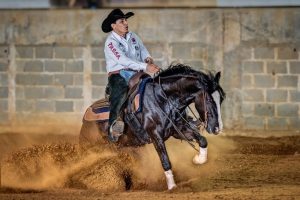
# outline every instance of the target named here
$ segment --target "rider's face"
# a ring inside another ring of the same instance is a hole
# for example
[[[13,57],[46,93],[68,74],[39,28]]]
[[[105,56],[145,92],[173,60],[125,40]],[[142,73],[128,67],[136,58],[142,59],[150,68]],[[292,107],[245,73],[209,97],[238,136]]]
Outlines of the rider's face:
[[[114,24],[113,22],[112,27],[114,31],[115,32],[120,35],[124,37],[126,34],[127,32],[128,34],[128,23],[126,18],[120,18],[122,19],[118,19]]]

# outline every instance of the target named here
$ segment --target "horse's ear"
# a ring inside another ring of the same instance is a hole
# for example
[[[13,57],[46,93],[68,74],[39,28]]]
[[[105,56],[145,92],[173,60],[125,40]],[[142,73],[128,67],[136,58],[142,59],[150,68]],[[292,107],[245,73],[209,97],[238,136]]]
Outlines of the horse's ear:
[[[215,78],[214,77],[215,82],[219,83],[219,81],[221,76],[221,72],[220,71],[216,73]]]

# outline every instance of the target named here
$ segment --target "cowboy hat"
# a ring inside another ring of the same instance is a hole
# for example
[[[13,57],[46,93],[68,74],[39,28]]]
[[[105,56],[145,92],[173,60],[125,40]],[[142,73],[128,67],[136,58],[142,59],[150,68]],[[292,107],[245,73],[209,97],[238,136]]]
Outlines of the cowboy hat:
[[[112,31],[112,29],[111,24],[115,22],[119,19],[126,18],[126,19],[134,15],[134,13],[133,12],[129,12],[125,14],[119,9],[115,9],[113,10],[112,10],[110,14],[107,17],[102,23],[102,25],[101,27],[103,32],[107,33],[111,31]]]

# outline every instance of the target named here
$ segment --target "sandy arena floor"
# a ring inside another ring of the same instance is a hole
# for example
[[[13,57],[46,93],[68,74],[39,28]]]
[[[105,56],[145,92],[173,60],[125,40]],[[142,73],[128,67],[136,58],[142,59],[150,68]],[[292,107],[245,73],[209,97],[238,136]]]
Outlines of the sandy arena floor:
[[[85,152],[77,146],[77,136],[63,135],[48,135],[16,134],[0,134],[1,177],[0,200],[31,199],[79,199],[120,199],[124,200],[131,199],[241,199],[300,199],[300,136],[259,138],[251,137],[221,136],[207,136],[209,143],[208,162],[200,166],[192,165],[192,158],[196,152],[185,142],[172,139],[167,142],[167,147],[172,164],[175,177],[178,187],[171,192],[167,191],[164,175],[157,155],[151,144],[142,148],[117,150],[110,146],[97,147]]]

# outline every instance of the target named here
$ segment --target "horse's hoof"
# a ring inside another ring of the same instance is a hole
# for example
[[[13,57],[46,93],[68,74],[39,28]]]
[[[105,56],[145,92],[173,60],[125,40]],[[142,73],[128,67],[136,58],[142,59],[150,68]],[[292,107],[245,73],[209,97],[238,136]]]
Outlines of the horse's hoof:
[[[173,185],[168,185],[168,189],[169,191],[173,190],[177,188],[177,185],[175,184],[171,184]]]
[[[202,155],[198,156],[200,155],[195,155],[193,159],[193,163],[197,165],[203,164],[207,162],[207,155],[204,155],[200,156]]]

